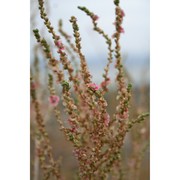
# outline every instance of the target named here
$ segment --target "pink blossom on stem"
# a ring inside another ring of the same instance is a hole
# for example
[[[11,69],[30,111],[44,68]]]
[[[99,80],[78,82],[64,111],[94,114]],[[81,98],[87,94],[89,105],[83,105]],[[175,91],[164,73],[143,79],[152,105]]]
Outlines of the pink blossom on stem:
[[[130,116],[129,115],[128,111],[124,111],[122,115],[119,117],[122,119],[126,119]]]
[[[77,132],[77,128],[74,126],[70,129],[72,133],[73,133]]]
[[[96,22],[99,18],[99,16],[95,15],[93,17],[94,22],[95,20]]]
[[[117,114],[116,117],[117,119],[124,120],[128,118],[129,117],[129,113],[128,110],[126,110],[121,114]]]
[[[58,49],[62,51],[65,50],[64,46],[62,46]]]
[[[100,87],[94,83],[91,83],[87,86],[93,90],[95,90],[95,91],[99,90]]]
[[[55,41],[56,46],[59,48],[59,52],[64,50],[64,47],[61,41]]]
[[[125,10],[121,9],[121,16],[124,17],[125,15],[124,11]]]
[[[108,77],[108,79],[104,81],[101,83],[101,87],[104,87],[109,85],[110,83],[110,79]]]
[[[59,97],[55,95],[52,95],[49,97],[49,101],[52,106],[57,106],[59,102]]]
[[[120,26],[119,29],[120,34],[121,33],[125,33],[124,29]]]
[[[64,55],[64,48],[61,49],[60,48],[57,52],[62,55],[63,53]]]
[[[62,45],[61,41],[55,41],[56,46],[61,47]]]

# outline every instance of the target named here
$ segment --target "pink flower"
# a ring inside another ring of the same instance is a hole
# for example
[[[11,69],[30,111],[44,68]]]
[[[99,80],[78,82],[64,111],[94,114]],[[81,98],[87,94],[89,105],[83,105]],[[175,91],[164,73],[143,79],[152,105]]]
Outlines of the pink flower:
[[[59,102],[59,97],[55,95],[52,95],[49,97],[49,101],[52,106],[57,106]]]
[[[108,79],[104,81],[101,83],[101,87],[104,87],[109,85],[110,83],[110,79],[108,77]]]
[[[105,126],[108,126],[110,121],[110,117],[108,113],[104,116],[104,122]]]
[[[65,50],[64,46],[63,45],[58,49],[62,51]]]
[[[129,115],[128,111],[124,111],[122,115],[120,115],[120,118],[122,119],[126,119],[130,116]]]
[[[124,28],[123,29],[120,25],[118,31],[118,32],[123,33],[125,33]],[[117,26],[116,22],[112,23],[117,27]],[[114,38],[116,34],[114,34],[113,33],[112,38]]]
[[[62,55],[63,54],[64,55],[65,54],[64,49],[65,48],[60,48],[62,49],[58,48],[60,49],[56,52]]]
[[[93,90],[97,91],[98,89],[99,91],[99,86],[94,83],[91,83],[87,86]]]
[[[124,17],[125,15],[124,11],[121,9],[121,16]]]
[[[124,29],[120,26],[119,29],[120,34],[121,33],[125,33]]]
[[[55,41],[55,45],[59,47],[63,45],[62,44],[61,41]]]
[[[118,119],[123,120],[121,121],[128,119],[129,118],[129,114],[128,110],[126,110],[121,114],[117,114],[116,117]]]
[[[99,18],[99,16],[95,15],[92,17],[94,21],[97,21]]]
[[[60,51],[64,50],[64,47],[61,41],[55,41],[55,45],[59,48],[59,52]]]
[[[77,132],[77,128],[74,126],[69,130],[73,133],[76,133]]]

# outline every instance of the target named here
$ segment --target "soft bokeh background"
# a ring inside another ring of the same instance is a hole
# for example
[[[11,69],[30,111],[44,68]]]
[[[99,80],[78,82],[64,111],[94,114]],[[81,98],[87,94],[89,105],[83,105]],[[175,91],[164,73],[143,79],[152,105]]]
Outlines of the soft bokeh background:
[[[95,80],[99,81],[102,80],[99,76],[96,76],[96,72],[102,74],[104,66],[106,62],[107,48],[103,38],[98,34],[92,30],[92,26],[90,18],[86,17],[84,13],[77,9],[77,6],[84,6],[88,7],[91,11],[95,12],[100,18],[98,21],[100,27],[102,27],[107,34],[112,35],[114,31],[114,6],[111,0],[100,0],[96,1],[82,0],[52,0],[50,1],[46,0],[47,8],[49,17],[52,24],[55,28],[56,32],[58,32],[58,23],[59,19],[63,19],[63,25],[66,32],[72,35],[72,30],[71,23],[68,21],[73,14],[77,17],[80,29],[82,40],[82,49],[87,59],[90,69],[94,76]],[[149,33],[150,29],[149,24],[150,24],[149,19],[150,14],[149,11],[149,0],[121,0],[121,6],[124,11],[126,15],[124,19],[123,26],[126,32],[122,35],[121,42],[122,52],[124,63],[128,70],[132,78],[132,80],[136,82],[136,84],[141,84],[141,80],[149,82]],[[31,25],[31,29],[38,27],[44,35],[46,37],[50,37],[45,28],[43,22],[40,18],[38,10],[37,0],[31,0]],[[31,48],[33,48],[33,44],[36,44],[35,38],[31,36]],[[111,71],[111,76],[115,75],[115,73]]]
[[[121,7],[125,12],[126,15],[123,22],[123,27],[125,32],[121,37],[121,42],[123,62],[130,80],[133,85],[133,91],[131,115],[133,117],[140,113],[149,111],[149,29],[149,0],[121,0]],[[88,0],[46,0],[46,7],[50,21],[55,28],[55,31],[58,32],[58,23],[59,19],[63,19],[63,28],[68,34],[72,35],[72,28],[69,20],[72,15],[77,17],[82,39],[82,50],[86,57],[90,71],[93,75],[93,79],[96,83],[100,83],[103,79],[102,78],[103,69],[107,61],[107,48],[103,38],[98,34],[92,30],[91,20],[84,13],[77,9],[77,6],[85,6],[100,17],[98,21],[100,27],[111,36],[114,32],[114,6],[112,0],[100,0],[96,1]],[[72,148],[69,142],[68,144],[62,135],[58,130],[58,126],[48,106],[47,76],[43,75],[46,70],[46,61],[40,48],[38,48],[35,38],[33,36],[32,29],[36,28],[40,29],[41,35],[46,38],[53,48],[51,37],[48,33],[39,15],[37,0],[31,0],[31,50],[31,69],[35,75],[39,77],[39,84],[40,86],[38,94],[41,104],[41,110],[44,117],[54,151],[54,155],[56,159],[60,156],[62,156],[63,167],[63,173],[66,175],[67,179],[73,179],[72,172],[77,171],[77,163],[72,154]],[[136,146],[141,147],[141,141],[147,141],[149,137],[149,122],[145,122],[141,126],[135,127],[131,134],[129,134],[126,140],[126,145],[124,149],[124,154],[127,160],[133,153],[133,142],[137,142]],[[149,151],[147,151],[143,160],[141,167],[140,180],[149,180]],[[116,93],[113,85],[111,85],[111,90],[106,98],[109,105],[108,110],[112,116],[116,105],[115,99]],[[34,143],[33,136],[34,130],[32,125],[31,130],[32,135],[31,140],[31,178],[32,180],[35,169],[34,164]],[[110,77],[113,81],[117,73],[116,72],[111,65]],[[39,65],[35,59],[35,50],[37,50]],[[141,131],[144,127],[146,129],[146,133],[142,135]],[[34,115],[31,111],[31,122],[33,122]],[[134,180],[130,175],[128,180]],[[57,54],[54,55],[58,58]],[[139,134],[140,138],[136,135]],[[41,177],[41,172],[40,173],[39,177]]]

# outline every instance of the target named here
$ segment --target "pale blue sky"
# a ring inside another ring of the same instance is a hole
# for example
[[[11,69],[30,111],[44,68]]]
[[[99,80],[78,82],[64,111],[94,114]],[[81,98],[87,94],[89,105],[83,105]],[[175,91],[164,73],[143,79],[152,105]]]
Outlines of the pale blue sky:
[[[49,16],[53,26],[55,27],[56,32],[58,32],[57,29],[58,22],[60,18],[64,20],[64,29],[72,35],[72,29],[71,24],[69,20],[72,15],[76,16],[79,24],[82,41],[83,52],[87,58],[89,64],[92,71],[97,71],[95,67],[100,67],[106,62],[106,45],[102,37],[92,30],[92,26],[90,18],[86,16],[83,12],[78,9],[77,10],[77,6],[86,6],[90,10],[97,14],[100,17],[98,21],[100,27],[102,27],[106,33],[107,33],[111,36],[114,31],[114,25],[112,24],[114,21],[114,7],[113,0],[51,0],[50,3]],[[126,64],[132,67],[130,71],[135,78],[135,80],[139,78],[141,72],[139,72],[142,65],[149,70],[149,33],[150,29],[149,24],[150,24],[149,19],[150,15],[149,8],[149,0],[121,0],[121,7],[125,12],[126,15],[124,19],[123,26],[126,33],[122,35],[121,40],[122,53],[126,58]],[[43,24],[41,19],[37,18],[36,22],[38,23],[35,27],[41,28]],[[101,67],[100,73],[104,70]],[[33,39],[31,43],[34,43]],[[37,1],[31,0],[35,2]]]

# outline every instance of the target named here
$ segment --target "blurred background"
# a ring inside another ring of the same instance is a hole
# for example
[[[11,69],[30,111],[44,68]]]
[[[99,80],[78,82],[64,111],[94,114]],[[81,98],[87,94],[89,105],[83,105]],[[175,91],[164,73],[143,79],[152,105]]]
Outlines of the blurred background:
[[[149,34],[150,29],[149,10],[149,0],[122,0],[120,3],[121,8],[124,10],[125,14],[124,20],[122,25],[125,31],[125,32],[121,37],[121,45],[123,62],[129,80],[133,85],[133,91],[131,113],[132,118],[137,116],[139,113],[149,111],[149,63],[150,59]],[[113,34],[115,28],[113,24],[114,20],[114,7],[113,0],[100,0],[96,1],[84,0],[45,0],[46,9],[49,18],[55,31],[58,33],[58,23],[61,18],[63,21],[63,28],[71,37],[73,33],[70,21],[69,20],[72,15],[77,16],[82,42],[82,50],[87,60],[88,66],[93,76],[93,80],[98,84],[103,80],[102,76],[104,67],[107,62],[107,46],[104,40],[97,32],[93,31],[93,27],[90,18],[85,15],[84,13],[77,9],[77,6],[85,6],[91,11],[99,16],[98,25],[111,37]],[[31,0],[31,33],[30,35],[31,69],[39,87],[38,96],[41,103],[41,111],[44,117],[53,148],[55,160],[61,155],[63,164],[62,168],[64,174],[69,180],[74,179],[72,172],[77,172],[77,163],[72,154],[72,149],[71,144],[66,141],[61,133],[59,132],[58,127],[50,108],[48,107],[47,72],[47,62],[33,35],[32,30],[37,27],[40,31],[41,35],[47,39],[49,44],[53,47],[53,42],[39,15],[38,4],[38,0]],[[130,175],[125,178],[129,180],[135,180],[135,175],[138,180],[149,180],[149,148],[147,149],[140,165],[139,175],[132,171],[136,168],[133,164],[134,160],[134,153],[139,153],[149,140],[149,121],[146,121],[132,130],[127,137],[124,149],[125,164],[130,168],[132,176]],[[41,179],[41,173],[40,169],[34,166],[34,130],[34,117],[33,108],[31,105],[31,179],[34,179],[34,173],[38,171],[39,173],[38,177]],[[115,100],[116,94],[115,83],[110,85],[110,91],[106,97],[109,105],[108,108],[108,112],[113,115],[116,104]],[[116,72],[113,65],[111,66],[110,76],[111,80],[115,80]],[[58,57],[56,53],[54,52],[53,56]],[[63,43],[66,41],[62,38]]]
[[[96,32],[92,31],[92,24],[90,18],[86,17],[84,13],[77,9],[77,6],[85,6],[98,15],[99,17],[98,23],[101,28],[110,36],[114,33],[114,6],[111,0],[99,0],[95,2],[87,0],[50,0],[52,1],[45,0],[49,18],[52,24],[55,28],[56,32],[58,32],[58,25],[59,19],[63,19],[63,27],[68,34],[72,35],[72,30],[71,23],[68,21],[73,14],[77,17],[80,29],[82,40],[82,49],[85,55],[88,62],[89,67],[94,76],[95,81],[101,81],[100,77],[95,75],[97,71],[102,74],[104,65],[106,64],[107,52],[106,50],[107,48],[103,38]],[[123,22],[123,26],[125,33],[121,37],[121,43],[123,59],[125,65],[134,82],[138,85],[142,80],[148,83],[149,81],[149,33],[150,29],[149,24],[149,0],[130,0],[126,1],[121,1],[121,6],[124,11],[126,15]],[[37,27],[41,30],[41,34],[42,34],[46,37],[50,37],[40,17],[38,9],[37,0],[31,0],[31,51],[36,43],[36,41],[32,33],[32,29],[37,28]],[[111,71],[111,76],[115,75],[115,73]],[[33,54],[30,59],[33,61]]]

